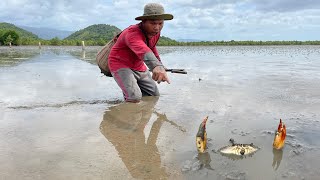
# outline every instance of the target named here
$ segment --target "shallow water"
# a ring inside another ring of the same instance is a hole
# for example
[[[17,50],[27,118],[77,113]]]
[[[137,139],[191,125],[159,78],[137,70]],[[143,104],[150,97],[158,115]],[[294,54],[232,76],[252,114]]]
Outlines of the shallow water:
[[[94,57],[99,47],[89,47],[83,52],[80,47],[43,47],[39,49],[35,47],[0,47],[0,179],[227,179],[318,179],[320,160],[320,112],[320,46],[255,46],[215,47],[158,47],[167,68],[186,68],[188,75],[176,74],[169,74],[171,85],[163,83],[159,85],[161,96],[157,98],[145,98],[138,104],[128,104],[123,102],[121,92],[112,78],[103,77],[95,63]],[[217,150],[226,145],[231,137],[239,143],[252,143],[261,149],[254,154],[243,158],[222,156]],[[202,119],[209,115],[207,127],[209,142],[207,153],[198,155],[195,144],[195,136]],[[280,117],[287,126],[287,136],[285,148],[281,151],[274,151],[271,145]]]

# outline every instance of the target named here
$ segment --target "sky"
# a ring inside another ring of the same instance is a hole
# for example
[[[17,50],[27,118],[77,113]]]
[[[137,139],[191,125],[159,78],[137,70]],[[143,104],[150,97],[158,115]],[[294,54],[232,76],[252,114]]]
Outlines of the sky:
[[[138,23],[134,18],[143,14],[143,9],[145,4],[151,2],[157,2],[163,5],[166,13],[173,14],[174,19],[170,21],[166,21],[163,29],[161,35],[177,40],[184,39],[202,40],[209,41],[223,40],[227,41],[232,40],[298,40],[302,41],[309,40],[320,40],[320,0],[162,0],[160,1],[138,0],[42,0],[1,0],[0,7],[0,22],[5,22],[14,24],[20,26],[41,27],[52,28],[60,30],[76,31],[87,27],[94,24],[109,24],[117,27],[123,29],[130,25]]]

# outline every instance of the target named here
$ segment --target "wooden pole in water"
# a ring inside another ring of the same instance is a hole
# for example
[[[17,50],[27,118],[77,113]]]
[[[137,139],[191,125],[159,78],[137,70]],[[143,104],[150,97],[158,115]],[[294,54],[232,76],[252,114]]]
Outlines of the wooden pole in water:
[[[82,50],[85,50],[85,45],[83,40],[82,43]]]
[[[41,42],[39,41],[38,45],[39,43],[39,49],[41,49]]]

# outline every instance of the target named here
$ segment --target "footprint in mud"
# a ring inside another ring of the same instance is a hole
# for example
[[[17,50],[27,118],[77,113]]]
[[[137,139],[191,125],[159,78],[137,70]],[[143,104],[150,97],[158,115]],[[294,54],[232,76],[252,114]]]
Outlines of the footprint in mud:
[[[293,156],[297,156],[303,153],[307,150],[306,146],[294,139],[292,140],[288,140],[286,144],[292,147],[292,150],[291,150],[289,155],[292,157]]]
[[[293,133],[294,134],[288,134],[287,135],[286,145],[291,147],[291,148],[289,156],[291,156],[291,157],[300,155],[305,152],[309,150],[315,149],[311,146],[313,145],[308,144],[305,140],[302,139],[302,141],[297,139],[297,137],[303,138],[303,136],[299,134],[300,135],[292,135],[295,134],[301,133],[301,131],[297,130],[300,128],[293,128],[289,130]]]
[[[293,172],[287,171],[289,172],[286,172],[282,174],[282,178],[287,179],[297,179],[295,178],[300,179],[306,179],[304,177],[300,175]]]
[[[203,153],[200,153],[193,158],[193,160],[188,160],[184,162],[182,167],[181,170],[183,172],[194,171],[198,171],[205,168],[209,170],[214,170],[211,166],[210,164],[211,160],[210,154],[207,152]]]
[[[273,131],[268,130],[265,130],[261,131],[262,136],[270,135],[274,136],[275,132]],[[295,138],[296,136],[287,132],[286,134],[286,138]]]
[[[212,139],[210,138],[208,138],[207,141],[207,147],[208,149],[212,147],[213,147]]]
[[[274,135],[274,131],[266,130],[264,130],[261,132],[262,136],[270,135]]]
[[[232,134],[236,134],[242,136],[246,136],[250,134],[251,133],[247,131],[247,132],[241,130],[241,131],[236,128],[232,130],[231,131]]]
[[[234,171],[233,171],[225,173],[219,173],[219,176],[223,177],[228,180],[245,180],[246,178],[246,173],[241,171],[236,170]]]

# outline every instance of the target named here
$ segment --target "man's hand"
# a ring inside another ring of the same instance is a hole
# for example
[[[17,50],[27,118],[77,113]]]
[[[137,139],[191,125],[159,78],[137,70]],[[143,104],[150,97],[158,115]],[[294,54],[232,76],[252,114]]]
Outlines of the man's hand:
[[[170,84],[170,82],[164,67],[162,66],[157,66],[152,70],[153,76],[152,74],[152,79],[158,82],[158,85],[160,82],[164,82],[167,81],[168,84]]]

